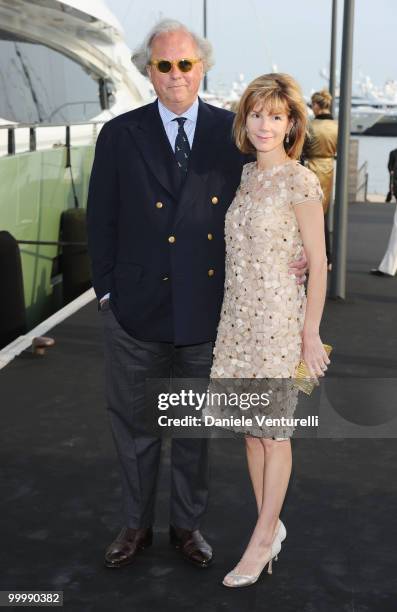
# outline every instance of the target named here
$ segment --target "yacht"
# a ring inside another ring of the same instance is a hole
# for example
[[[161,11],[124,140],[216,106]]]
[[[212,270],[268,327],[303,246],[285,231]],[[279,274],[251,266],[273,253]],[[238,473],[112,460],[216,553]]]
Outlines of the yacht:
[[[150,82],[139,73],[130,60],[131,52],[125,40],[121,25],[102,0],[0,0],[0,206],[1,232],[7,232],[18,242],[21,259],[24,304],[27,329],[31,328],[64,305],[62,265],[61,222],[63,214],[73,208],[84,209],[96,138],[104,122],[121,113],[144,104],[154,98]]]
[[[50,146],[54,142],[62,142],[64,130],[59,128],[67,124],[102,123],[114,116],[147,102],[153,96],[149,81],[142,76],[130,61],[130,50],[125,41],[121,25],[102,0],[0,0],[0,125],[47,127],[58,126],[59,129],[36,129],[37,149]],[[81,145],[91,134],[90,128],[75,127],[72,132]],[[16,152],[21,152],[26,144],[26,131],[15,130]],[[0,154],[7,154],[4,129],[0,143]]]
[[[374,128],[382,119],[384,115],[384,111],[373,106],[370,101],[362,97],[353,95],[351,101],[351,134],[367,134],[369,130]],[[338,114],[338,101],[337,99],[336,110],[336,117]]]

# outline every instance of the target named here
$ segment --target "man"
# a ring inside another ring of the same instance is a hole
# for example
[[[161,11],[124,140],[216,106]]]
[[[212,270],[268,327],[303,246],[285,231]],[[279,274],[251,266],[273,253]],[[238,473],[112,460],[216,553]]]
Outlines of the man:
[[[371,270],[371,273],[375,275],[390,278],[396,275],[397,271],[397,207],[396,209],[393,220],[393,224],[387,248],[383,258],[381,262],[377,268]],[[389,180],[390,188],[389,192],[387,195],[386,201],[391,201],[393,195],[397,200],[397,149],[395,149],[390,152],[388,166],[390,181]]]
[[[109,121],[100,132],[91,176],[88,204],[88,234],[95,292],[100,301],[105,333],[105,365],[107,398],[112,429],[121,468],[126,524],[105,554],[105,566],[114,568],[123,566],[134,560],[138,552],[151,544],[156,485],[161,441],[144,430],[145,378],[207,378],[210,371],[212,352],[223,294],[224,272],[224,216],[239,183],[244,159],[231,140],[233,113],[204,104],[197,95],[204,72],[210,65],[211,46],[178,23],[166,20],[156,25],[134,58],[135,63],[148,73],[158,97],[156,101]],[[170,541],[190,562],[206,568],[212,560],[212,550],[199,531],[200,520],[206,508],[208,493],[208,454],[207,439],[172,439],[171,463]],[[302,261],[295,268],[301,275],[306,264]]]

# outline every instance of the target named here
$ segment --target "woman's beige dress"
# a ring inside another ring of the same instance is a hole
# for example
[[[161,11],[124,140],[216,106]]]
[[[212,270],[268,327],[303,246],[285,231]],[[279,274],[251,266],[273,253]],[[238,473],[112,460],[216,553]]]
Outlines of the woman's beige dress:
[[[303,245],[294,209],[295,205],[315,200],[320,206],[323,194],[318,180],[315,174],[297,162],[292,160],[267,170],[259,170],[255,161],[244,166],[240,185],[226,216],[225,225],[226,257],[224,298],[214,351],[211,379],[252,379],[267,379],[274,394],[274,399],[269,408],[275,415],[284,411],[290,415],[296,406],[297,391],[291,383],[301,355],[301,333],[304,321],[306,301],[304,286],[296,283],[295,276],[288,271],[289,263],[301,257]],[[280,430],[261,428],[255,426],[251,431],[241,428],[246,433],[267,437],[291,434],[292,428]],[[280,379],[290,379],[288,388],[280,385]],[[209,413],[215,414],[216,410],[210,406]]]

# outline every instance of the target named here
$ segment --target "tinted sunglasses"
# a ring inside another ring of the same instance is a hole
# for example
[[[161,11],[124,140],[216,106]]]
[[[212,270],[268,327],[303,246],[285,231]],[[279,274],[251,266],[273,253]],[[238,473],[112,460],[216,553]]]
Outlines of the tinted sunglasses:
[[[181,59],[172,61],[163,59],[153,60],[149,61],[149,65],[156,66],[159,72],[163,73],[167,73],[171,71],[173,65],[176,65],[181,72],[186,73],[191,71],[196,63],[203,61],[200,59],[196,59],[185,58]]]

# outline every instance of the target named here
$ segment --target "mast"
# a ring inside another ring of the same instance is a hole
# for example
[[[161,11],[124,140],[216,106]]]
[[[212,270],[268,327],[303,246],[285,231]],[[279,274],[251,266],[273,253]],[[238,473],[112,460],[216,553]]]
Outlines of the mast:
[[[331,115],[335,113],[335,92],[336,88],[335,77],[336,55],[336,45],[337,23],[337,0],[332,0],[332,7],[331,30],[331,40],[330,61],[329,90],[332,97]]]
[[[204,38],[207,38],[207,0],[203,0],[203,32]],[[206,93],[208,86],[207,74],[204,75],[204,76],[203,88]]]
[[[335,197],[335,217],[332,252],[334,261],[332,270],[330,290],[330,297],[337,299],[346,299],[346,268],[347,246],[348,210],[349,145],[350,141],[351,107],[352,72],[354,21],[354,12],[355,4],[354,0],[345,0],[344,5],[340,87],[338,143],[337,148],[338,153],[337,162]]]

